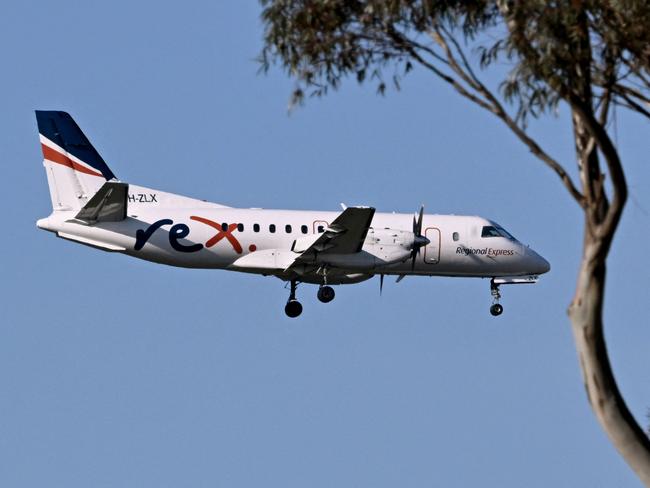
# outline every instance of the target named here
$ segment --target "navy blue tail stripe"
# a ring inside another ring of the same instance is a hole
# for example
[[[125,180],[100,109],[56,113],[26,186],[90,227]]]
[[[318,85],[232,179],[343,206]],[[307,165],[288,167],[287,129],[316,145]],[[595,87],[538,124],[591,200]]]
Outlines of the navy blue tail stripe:
[[[99,171],[108,180],[115,178],[115,176],[70,115],[68,113],[60,111],[36,111],[36,115],[39,133],[59,146],[80,160]]]

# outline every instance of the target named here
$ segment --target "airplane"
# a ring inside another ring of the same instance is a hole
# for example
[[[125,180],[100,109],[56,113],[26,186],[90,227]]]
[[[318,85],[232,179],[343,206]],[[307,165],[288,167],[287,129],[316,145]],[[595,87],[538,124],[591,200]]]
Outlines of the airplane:
[[[50,215],[37,221],[38,228],[55,233],[58,237],[110,252],[117,252],[153,262],[180,267],[218,269],[273,276],[289,283],[289,297],[285,307],[286,316],[294,318],[302,314],[302,306],[296,297],[297,284],[302,283],[318,285],[317,298],[325,304],[335,298],[334,285],[359,283],[378,275],[382,292],[384,276],[397,276],[397,282],[407,276],[429,276],[489,278],[493,301],[489,312],[495,317],[502,313],[500,286],[507,284],[529,284],[537,282],[539,275],[550,271],[550,264],[530,247],[523,244],[494,221],[477,216],[441,215],[425,214],[422,206],[417,214],[379,213],[372,207],[342,205],[342,212],[235,208],[128,183],[117,178],[69,114],[61,111],[35,111],[53,210]]]

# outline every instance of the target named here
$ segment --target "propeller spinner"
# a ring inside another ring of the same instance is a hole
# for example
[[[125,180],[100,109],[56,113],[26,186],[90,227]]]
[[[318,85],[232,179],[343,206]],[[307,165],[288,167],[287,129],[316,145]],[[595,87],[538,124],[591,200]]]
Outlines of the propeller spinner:
[[[411,250],[411,269],[414,269],[416,260],[420,253],[420,248],[429,244],[430,240],[426,237],[422,235],[422,230],[424,207],[421,206],[419,213],[414,215],[413,220],[413,242]],[[384,274],[380,274],[380,295],[382,294],[384,281]],[[403,279],[405,275],[399,275],[396,282],[398,283]]]
[[[413,245],[411,253],[411,269],[413,270],[415,266],[416,259],[420,252],[420,248],[430,243],[430,240],[426,237],[422,235],[422,227],[424,207],[422,205],[418,214],[414,215],[413,222],[413,230],[414,238]]]

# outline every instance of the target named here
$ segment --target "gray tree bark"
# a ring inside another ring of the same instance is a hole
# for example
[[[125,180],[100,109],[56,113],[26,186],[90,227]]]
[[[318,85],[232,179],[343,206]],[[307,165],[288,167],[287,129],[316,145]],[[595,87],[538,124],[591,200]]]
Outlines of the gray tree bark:
[[[650,487],[650,441],[630,412],[619,390],[611,368],[604,337],[602,315],[606,273],[605,261],[597,258],[599,243],[594,241],[591,236],[586,235],[582,261],[578,276],[576,292],[569,309],[569,316],[571,321],[579,362],[588,399],[597,419],[612,443],[645,485]]]
[[[575,143],[582,190],[585,198],[583,250],[575,294],[568,311],[587,397],[596,418],[614,446],[644,484],[650,488],[650,440],[631,414],[618,388],[609,359],[604,335],[603,312],[606,278],[606,260],[627,199],[627,186],[621,163],[616,150],[605,130],[609,101],[604,101],[598,121],[594,115],[590,104],[581,103],[574,99],[572,113]],[[611,204],[604,189],[604,176],[601,171],[598,148],[603,156],[610,172],[613,189]],[[582,99],[591,100],[591,92],[586,88]]]

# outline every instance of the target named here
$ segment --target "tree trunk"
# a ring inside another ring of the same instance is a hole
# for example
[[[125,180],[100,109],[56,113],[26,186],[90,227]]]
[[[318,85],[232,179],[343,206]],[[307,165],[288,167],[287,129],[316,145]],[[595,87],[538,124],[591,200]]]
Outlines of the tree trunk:
[[[621,395],[612,372],[604,339],[602,314],[606,273],[605,258],[598,257],[598,249],[601,244],[589,232],[586,228],[582,262],[578,276],[576,293],[568,311],[571,322],[584,383],[589,402],[599,422],[615,447],[645,485],[650,487],[650,440],[637,423],[627,407]]]

